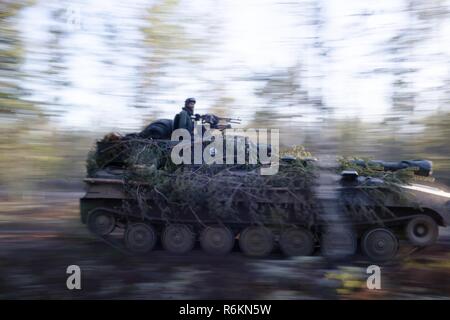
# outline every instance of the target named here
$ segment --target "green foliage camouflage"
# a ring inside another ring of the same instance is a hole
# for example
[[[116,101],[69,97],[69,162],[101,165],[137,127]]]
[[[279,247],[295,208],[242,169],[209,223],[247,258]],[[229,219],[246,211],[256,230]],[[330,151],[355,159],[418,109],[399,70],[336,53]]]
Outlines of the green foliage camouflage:
[[[342,157],[338,159],[339,166],[337,170],[339,173],[343,170],[355,170],[359,176],[366,178],[353,187],[352,191],[347,198],[344,193],[342,197],[345,201],[345,213],[355,221],[373,221],[382,224],[384,219],[394,219],[398,216],[388,208],[385,204],[389,202],[398,204],[402,204],[406,207],[412,207],[416,209],[421,209],[418,203],[407,193],[401,187],[400,185],[409,184],[419,178],[414,174],[415,168],[407,168],[394,171],[384,171],[383,166],[369,162],[373,159],[366,158],[348,157]],[[358,165],[353,162],[355,160],[364,160],[364,166]]]
[[[373,159],[366,158],[348,157],[342,157],[338,159],[339,166],[338,171],[346,170],[353,170],[357,171],[359,176],[363,176],[383,179],[384,183],[389,184],[396,184],[409,183],[413,181],[416,177],[414,173],[415,168],[409,168],[398,170],[393,172],[389,171],[384,171],[383,166],[369,162]],[[358,165],[352,162],[352,161],[356,160],[364,160],[364,166]]]
[[[170,159],[172,145],[170,141],[161,141],[107,135],[104,139],[98,142],[95,149],[89,153],[87,164],[88,175],[92,176],[99,170],[112,164],[121,165],[122,173],[119,179],[123,179],[126,192],[140,208],[140,212],[144,215],[156,210],[168,221],[181,217],[187,213],[200,218],[202,212],[208,212],[210,216],[239,222],[242,210],[250,215],[252,222],[261,224],[272,223],[289,224],[294,220],[308,226],[315,224],[319,210],[314,190],[320,173],[312,161],[307,161],[312,155],[301,146],[296,146],[280,151],[280,157],[291,155],[290,161],[281,161],[278,174],[266,176],[259,174],[260,164],[220,165],[174,165]],[[348,193],[345,188],[341,191],[340,198],[345,217],[357,222],[377,222],[382,224],[383,219],[395,219],[396,215],[384,204],[389,201],[402,202],[409,206],[415,206],[413,199],[409,198],[398,185],[411,182],[414,177],[413,169],[405,169],[394,172],[385,172],[382,167],[370,164],[367,158],[365,167],[359,166],[351,162],[354,158],[339,158],[337,171],[352,169],[356,170],[360,176],[367,178],[350,189]]]
[[[297,158],[290,164],[281,164],[278,174],[270,176],[260,175],[258,171],[260,166],[247,164],[237,165],[186,165],[177,167],[168,165],[170,160],[165,161],[166,165],[162,168],[153,164],[140,164],[130,166],[126,173],[125,182],[128,193],[138,200],[141,211],[146,212],[156,208],[147,207],[146,199],[152,199],[151,206],[156,206],[159,212],[163,212],[167,219],[175,218],[188,212],[199,218],[201,212],[207,212],[214,216],[239,222],[240,212],[244,210],[249,213],[253,222],[260,223],[276,222],[283,223],[287,222],[289,214],[289,207],[301,207],[302,210],[294,210],[306,224],[312,224],[312,217],[311,213],[315,211],[307,208],[313,206],[313,195],[311,187],[314,181],[314,168]],[[138,153],[142,155],[146,151],[142,150]],[[170,166],[170,170],[165,169]]]
[[[243,210],[249,213],[254,222],[276,221],[282,223],[288,222],[289,212],[296,212],[296,216],[309,225],[313,223],[314,203],[313,187],[316,173],[314,166],[303,158],[311,155],[301,146],[282,151],[282,155],[289,154],[297,157],[287,163],[281,162],[278,174],[266,176],[259,174],[260,164],[218,165],[174,165],[170,159],[171,143],[167,141],[146,140],[137,138],[125,139],[116,135],[107,135],[104,139],[98,142],[95,149],[88,155],[87,166],[88,175],[93,176],[98,170],[114,164],[122,164],[123,173],[121,177],[128,195],[137,202],[143,214],[156,210],[169,219],[174,219],[188,212],[196,216],[201,212],[208,212],[214,216],[239,221],[239,213]]]

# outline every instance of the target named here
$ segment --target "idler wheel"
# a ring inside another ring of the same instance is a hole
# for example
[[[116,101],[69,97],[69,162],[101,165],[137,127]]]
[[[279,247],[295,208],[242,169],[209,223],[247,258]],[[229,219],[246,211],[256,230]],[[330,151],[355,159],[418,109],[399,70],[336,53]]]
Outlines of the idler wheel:
[[[266,256],[271,253],[274,245],[274,238],[272,233],[268,228],[256,226],[252,226],[248,227],[241,232],[239,239],[239,244],[242,251],[247,255],[253,257],[262,257]]]
[[[195,241],[195,235],[188,226],[180,224],[173,224],[166,227],[161,238],[164,249],[170,252],[180,254],[186,253],[190,251],[194,247]]]
[[[410,243],[417,246],[427,246],[435,243],[438,237],[438,226],[434,219],[428,216],[424,215],[418,215],[408,222],[406,229],[406,235]]]
[[[125,243],[129,250],[135,253],[144,253],[152,250],[156,243],[157,239],[157,235],[155,229],[151,225],[144,223],[132,223],[127,226],[124,237]]]
[[[114,230],[116,223],[116,219],[112,213],[102,209],[95,209],[90,212],[87,219],[87,223],[89,230],[95,234],[102,236],[105,236],[109,234]]]
[[[394,234],[388,229],[384,228],[377,228],[367,231],[363,236],[361,244],[361,248],[363,252],[370,260],[377,261],[386,261],[394,258],[397,252],[398,248],[398,240]]]
[[[223,255],[230,252],[234,245],[234,236],[232,232],[228,228],[224,227],[216,226],[210,226],[212,227],[207,227],[201,232],[200,237],[200,245],[204,251],[210,254],[219,255]]]
[[[281,250],[285,255],[290,256],[306,256],[312,254],[314,247],[314,239],[312,233],[308,230],[299,226],[298,228],[292,228],[288,229],[281,234],[279,242]]]

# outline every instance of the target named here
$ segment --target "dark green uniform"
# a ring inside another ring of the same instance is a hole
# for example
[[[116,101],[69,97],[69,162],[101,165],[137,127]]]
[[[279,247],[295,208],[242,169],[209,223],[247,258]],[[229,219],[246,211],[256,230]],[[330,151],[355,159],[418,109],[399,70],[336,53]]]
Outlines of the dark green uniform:
[[[177,129],[184,129],[188,130],[191,134],[193,134],[194,126],[194,122],[191,117],[192,116],[192,112],[187,108],[183,108],[181,112],[176,115],[174,119],[174,130]]]

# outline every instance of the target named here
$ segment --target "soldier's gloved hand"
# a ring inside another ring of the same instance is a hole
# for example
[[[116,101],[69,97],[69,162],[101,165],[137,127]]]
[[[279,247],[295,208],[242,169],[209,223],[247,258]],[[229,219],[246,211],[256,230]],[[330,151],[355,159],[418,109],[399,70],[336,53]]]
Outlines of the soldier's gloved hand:
[[[210,116],[212,116],[212,120],[211,120],[214,125],[217,125],[219,122],[219,118],[217,116],[213,115]]]
[[[212,126],[218,125],[219,121],[218,117],[212,114],[204,114],[203,117],[204,121],[208,123]]]
[[[197,114],[194,115],[195,118],[194,119],[195,121],[199,121],[201,119],[201,115],[197,113]]]

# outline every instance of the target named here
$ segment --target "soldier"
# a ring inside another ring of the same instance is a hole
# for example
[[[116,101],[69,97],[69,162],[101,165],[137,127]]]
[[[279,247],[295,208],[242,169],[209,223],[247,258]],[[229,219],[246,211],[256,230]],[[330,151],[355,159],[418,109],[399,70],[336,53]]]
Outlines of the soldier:
[[[185,104],[181,112],[176,115],[174,119],[174,125],[173,129],[184,129],[188,130],[191,134],[192,136],[194,129],[194,122],[192,118],[196,101],[195,98],[189,98],[185,100]]]

